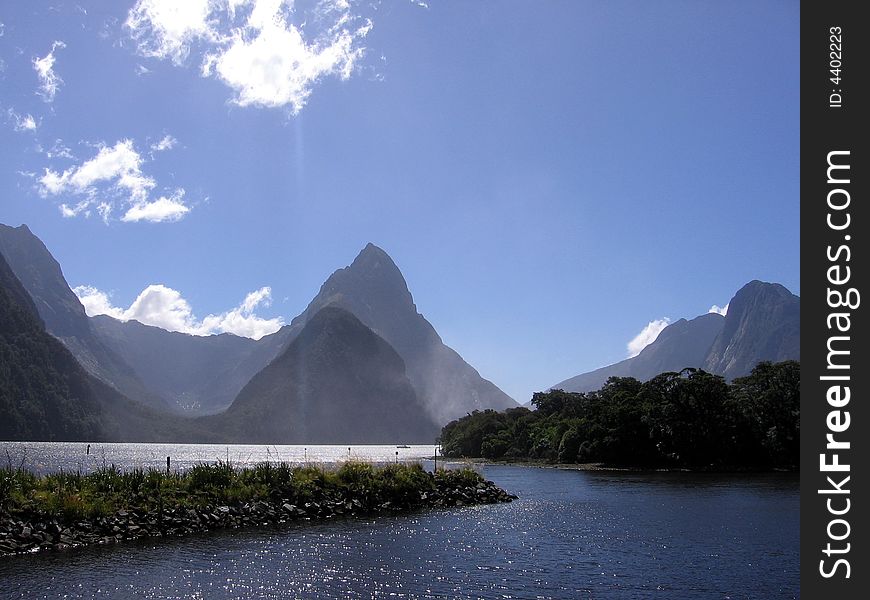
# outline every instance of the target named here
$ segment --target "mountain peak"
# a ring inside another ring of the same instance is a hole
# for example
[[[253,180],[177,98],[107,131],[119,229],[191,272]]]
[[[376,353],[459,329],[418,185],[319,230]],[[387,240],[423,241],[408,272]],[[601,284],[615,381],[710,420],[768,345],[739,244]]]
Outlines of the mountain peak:
[[[610,376],[631,377],[647,380],[664,371],[677,371],[685,367],[700,367],[707,371],[730,379],[748,374],[759,361],[800,360],[800,298],[780,284],[754,280],[743,285],[730,300],[727,315],[707,313],[690,320],[679,319],[662,330],[654,342],[647,346],[636,356],[608,366],[573,377],[555,385],[554,389],[586,392],[600,388]]]
[[[14,232],[19,235],[26,235],[31,237],[36,238],[36,237],[32,232],[27,225],[23,223],[16,227],[0,223],[0,230],[4,230],[9,233]]]
[[[287,338],[289,345],[309,320],[313,319],[323,307],[332,306],[346,310],[395,349],[406,364],[409,378],[420,398],[438,422],[445,423],[474,410],[489,408],[504,408],[516,406],[515,402],[490,382],[484,379],[454,351],[445,345],[431,324],[418,312],[402,272],[387,253],[375,244],[368,243],[350,265],[334,272],[321,287],[320,291],[302,314],[292,320]]]
[[[789,359],[800,360],[800,298],[780,284],[754,280],[741,287],[730,301],[723,328],[713,345],[704,365],[705,370],[723,375],[728,379],[746,374],[761,360],[779,361]]]
[[[743,318],[744,313],[757,307],[763,307],[770,308],[777,305],[799,303],[799,298],[782,285],[778,283],[770,283],[757,280],[753,280],[739,289],[729,303],[729,313],[726,317],[726,329],[736,327],[738,322]]]
[[[399,268],[385,251],[372,243],[368,243],[349,266],[335,271],[323,285],[319,294],[307,309],[306,319],[311,317],[324,305],[336,302],[366,322],[374,320],[367,318],[375,306],[385,307],[392,315],[408,311],[416,314],[416,308],[406,282]]]
[[[0,229],[13,230],[22,234],[28,234],[32,236],[34,235],[27,225],[23,223],[16,227],[0,223]]]
[[[388,253],[378,246],[369,242],[360,252],[348,268],[349,270],[371,272],[379,272],[384,275],[393,277],[397,276],[402,277],[401,273],[397,266]]]
[[[372,242],[368,242],[364,248],[360,253],[360,254],[376,252],[374,253],[380,253],[387,254],[383,249],[376,245]]]
[[[79,300],[69,287],[64,277],[60,266],[40,239],[25,225],[14,227],[0,224],[0,249],[13,272],[31,296],[49,333],[62,338],[84,334],[88,328],[85,311]]]
[[[771,283],[758,280],[752,280],[739,289],[735,294],[735,298],[765,294],[775,297],[789,298],[795,296],[785,287],[778,283]]]

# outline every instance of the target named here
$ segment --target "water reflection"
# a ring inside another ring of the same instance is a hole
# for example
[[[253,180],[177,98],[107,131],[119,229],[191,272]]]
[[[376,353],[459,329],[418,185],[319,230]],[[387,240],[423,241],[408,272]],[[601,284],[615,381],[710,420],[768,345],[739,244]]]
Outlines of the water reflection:
[[[0,442],[0,457],[13,466],[22,466],[38,473],[65,470],[88,472],[103,466],[114,465],[124,469],[139,468],[165,469],[167,456],[171,458],[171,468],[185,470],[197,463],[205,462],[226,461],[241,466],[250,465],[266,461],[298,464],[313,463],[334,463],[347,460],[361,460],[378,463],[418,461],[434,455],[435,445],[398,446],[394,445],[356,445],[350,446],[304,445],[248,445],[121,443],[46,442]]]
[[[514,467],[486,467],[483,474],[521,497],[512,504],[455,509],[368,520],[347,520],[263,530],[244,530],[6,559],[0,565],[0,597],[136,598],[447,598],[799,598],[798,559],[798,479],[796,475],[698,475],[682,473],[597,473]]]

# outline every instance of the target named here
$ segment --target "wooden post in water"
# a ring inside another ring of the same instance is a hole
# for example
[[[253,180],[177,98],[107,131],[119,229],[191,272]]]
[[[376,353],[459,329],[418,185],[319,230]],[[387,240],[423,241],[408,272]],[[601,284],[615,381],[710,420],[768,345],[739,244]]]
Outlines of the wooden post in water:
[[[170,456],[167,456],[166,459],[166,471],[167,477],[170,473]]]
[[[90,444],[88,444],[87,447],[86,451],[86,455],[89,455],[90,451]]]
[[[396,464],[398,464],[398,453],[399,455],[398,449],[395,453],[396,457]]]

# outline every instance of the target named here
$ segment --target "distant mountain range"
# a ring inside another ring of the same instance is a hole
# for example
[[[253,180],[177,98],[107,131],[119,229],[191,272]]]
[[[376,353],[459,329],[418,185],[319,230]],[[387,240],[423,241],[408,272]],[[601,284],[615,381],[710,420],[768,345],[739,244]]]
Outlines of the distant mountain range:
[[[800,298],[779,284],[752,281],[741,288],[730,301],[726,316],[711,312],[690,320],[680,319],[663,329],[654,342],[645,347],[637,356],[571,378],[550,387],[579,393],[597,390],[611,377],[632,377],[644,382],[665,371],[679,371],[687,367],[699,368],[714,374],[722,375],[728,380],[749,374],[754,366],[763,361],[800,360]]]
[[[133,441],[195,441],[281,443],[402,443],[433,441],[442,424],[476,410],[510,408],[518,405],[444,344],[434,328],[417,310],[402,273],[386,252],[369,243],[350,265],[331,274],[303,312],[278,331],[257,341],[232,335],[194,336],[104,316],[88,317],[47,248],[25,225],[15,228],[0,224],[0,379],[0,439],[99,439]],[[779,284],[752,281],[734,294],[726,316],[713,313],[672,323],[636,356],[551,386],[573,392],[599,389],[611,375],[647,380],[662,372],[697,367],[730,379],[748,374],[759,361],[800,360],[800,299]]]
[[[104,316],[88,317],[47,248],[25,225],[17,228],[0,225],[0,253],[7,258],[11,276],[24,287],[47,332],[62,342],[93,380],[114,393],[116,402],[99,406],[137,406],[131,413],[164,427],[162,434],[145,425],[139,429],[157,440],[169,435],[183,440],[286,442],[351,442],[431,441],[443,423],[477,409],[512,407],[518,405],[444,344],[434,329],[417,310],[400,270],[383,250],[369,243],[349,267],[333,272],[304,312],[279,331],[257,341],[228,334],[213,336],[194,336]],[[96,414],[94,406],[84,412]]]
[[[228,408],[245,384],[280,353],[286,344],[289,331],[286,327],[257,341],[231,334],[200,336],[168,331],[134,321],[123,322],[105,315],[91,317],[91,327],[100,341],[134,369],[137,376],[152,392],[162,398],[181,414],[198,415],[218,413]]]

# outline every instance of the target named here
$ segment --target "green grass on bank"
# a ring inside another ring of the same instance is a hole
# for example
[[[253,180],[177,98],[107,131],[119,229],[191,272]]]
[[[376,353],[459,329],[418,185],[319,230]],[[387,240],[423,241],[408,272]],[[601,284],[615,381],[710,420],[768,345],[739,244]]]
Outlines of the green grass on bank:
[[[112,465],[90,473],[64,472],[38,476],[24,469],[9,466],[0,468],[0,511],[14,515],[44,516],[71,521],[108,516],[120,510],[161,510],[165,508],[196,508],[219,505],[235,505],[256,501],[287,501],[299,505],[324,499],[353,498],[358,500],[365,511],[388,501],[396,505],[413,505],[419,502],[421,493],[433,491],[439,487],[473,486],[483,480],[479,474],[468,468],[457,470],[439,470],[435,476],[425,471],[420,464],[395,464],[380,466],[359,462],[348,462],[331,469],[318,466],[295,466],[285,463],[261,463],[245,469],[220,461],[216,463],[199,464],[186,471],[168,473],[156,469],[123,471]]]

